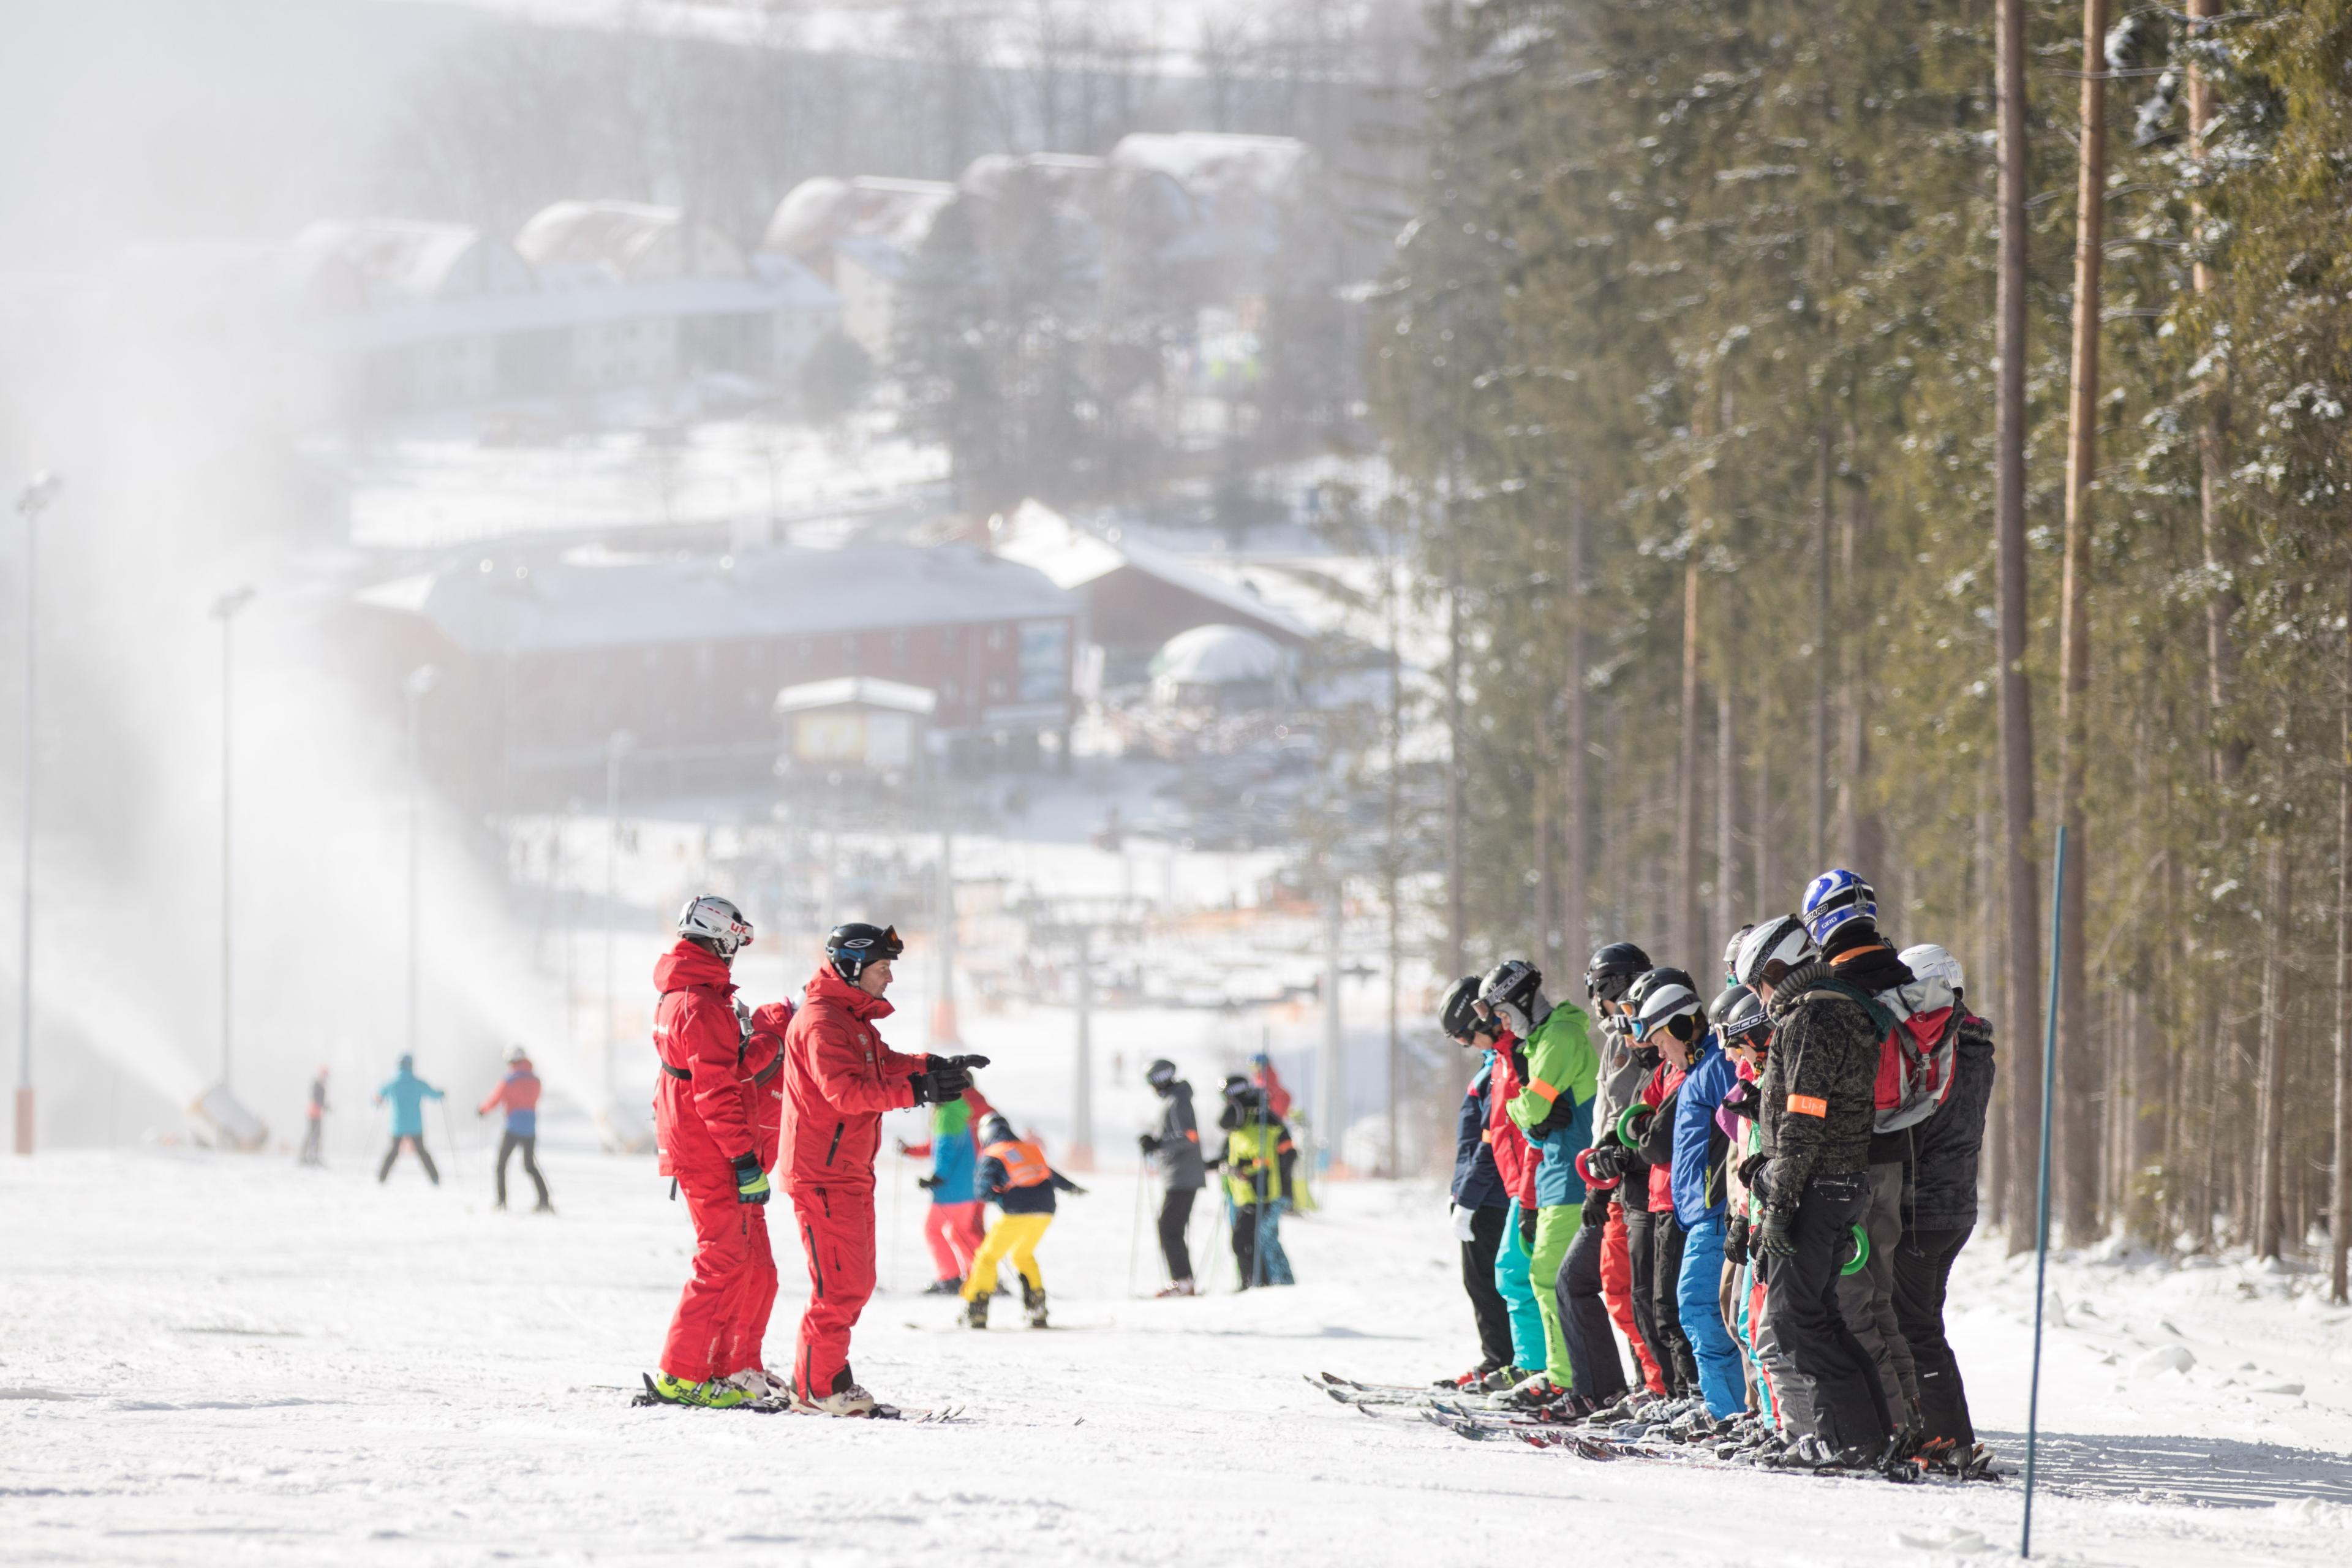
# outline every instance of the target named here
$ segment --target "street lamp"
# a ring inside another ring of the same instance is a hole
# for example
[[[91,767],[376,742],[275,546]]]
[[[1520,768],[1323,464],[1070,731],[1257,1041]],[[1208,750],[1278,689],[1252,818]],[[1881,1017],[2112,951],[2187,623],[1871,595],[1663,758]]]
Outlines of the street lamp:
[[[31,1076],[36,698],[37,649],[35,608],[37,519],[62,488],[63,479],[53,472],[37,473],[19,493],[15,506],[25,523],[23,618],[25,630],[24,693],[22,710],[21,854],[19,973],[19,1068],[15,1100],[14,1150],[18,1155],[31,1155],[34,1145],[34,1093]]]
[[[407,948],[406,1047],[408,1055],[415,1056],[418,1038],[420,969],[421,751],[421,706],[424,699],[439,684],[440,673],[433,665],[423,664],[411,670],[402,682],[406,703],[409,777],[407,854]]]
[[[210,613],[221,626],[221,760],[222,778],[220,950],[220,1082],[225,1090],[230,1087],[232,1058],[233,937],[233,694],[232,627],[235,617],[255,595],[250,586],[239,586],[216,597]]]
[[[615,730],[606,742],[606,796],[608,833],[606,862],[604,958],[604,1037],[602,1063],[608,1107],[616,1096],[613,1059],[617,1043],[615,1010],[615,958],[614,912],[617,900],[617,854],[620,834],[620,793],[622,761],[635,748],[635,739],[628,730]]]

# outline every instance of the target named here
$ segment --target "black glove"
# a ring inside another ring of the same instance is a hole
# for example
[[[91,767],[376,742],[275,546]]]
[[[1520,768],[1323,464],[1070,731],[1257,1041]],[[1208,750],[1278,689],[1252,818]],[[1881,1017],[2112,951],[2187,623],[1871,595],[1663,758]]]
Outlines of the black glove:
[[[1727,1092],[1721,1103],[1723,1108],[1734,1114],[1754,1120],[1760,1107],[1760,1096],[1753,1081],[1742,1080]]]
[[[1582,1208],[1581,1224],[1587,1226],[1606,1226],[1612,1194],[1608,1189],[1596,1189],[1590,1192]]]
[[[1535,1242],[1538,1221],[1538,1210],[1531,1206],[1522,1206],[1519,1225],[1519,1230],[1523,1245],[1531,1249]]]
[[[943,1103],[956,1099],[973,1083],[970,1071],[959,1064],[961,1058],[932,1058],[935,1065],[926,1071],[909,1075],[915,1104]]]
[[[1075,1184],[1071,1184],[1064,1189],[1072,1195],[1087,1195],[1088,1190]]]
[[[1759,1172],[1769,1163],[1770,1157],[1769,1152],[1759,1151],[1745,1157],[1738,1167],[1738,1173],[1741,1184],[1752,1189],[1757,1184]]]
[[[954,1066],[971,1072],[984,1068],[991,1065],[991,1058],[983,1055],[968,1054],[949,1058],[940,1058],[934,1056],[929,1058],[935,1068],[943,1065]]]
[[[771,1187],[767,1177],[755,1153],[747,1152],[731,1162],[736,1178],[739,1204],[765,1205],[771,1198]]]
[[[1645,1138],[1655,1119],[1655,1108],[1642,1103],[1636,1107],[1627,1127],[1633,1146],[1638,1147]]]
[[[1585,1159],[1586,1167],[1594,1177],[1604,1182],[1622,1178],[1628,1152],[1614,1143],[1601,1143],[1593,1146],[1587,1153]]]
[[[944,1178],[936,1174],[918,1179],[917,1184],[920,1189],[935,1191],[944,1186]]]
[[[1724,1254],[1726,1261],[1737,1267],[1748,1262],[1749,1247],[1749,1222],[1745,1215],[1734,1216],[1727,1225],[1724,1244]]]
[[[1146,1155],[1155,1155],[1160,1146],[1160,1140],[1151,1133],[1139,1134],[1138,1141],[1139,1151]]]
[[[1767,1257],[1784,1258],[1793,1257],[1797,1249],[1794,1230],[1796,1214],[1793,1209],[1773,1207],[1766,1210],[1758,1246]]]

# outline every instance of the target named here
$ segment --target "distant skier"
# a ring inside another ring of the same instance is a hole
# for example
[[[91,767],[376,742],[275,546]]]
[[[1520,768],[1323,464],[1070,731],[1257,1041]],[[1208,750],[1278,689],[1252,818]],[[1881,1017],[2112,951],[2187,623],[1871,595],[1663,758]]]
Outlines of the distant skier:
[[[1231,1234],[1241,1289],[1296,1283],[1279,1237],[1279,1217],[1296,1163],[1296,1148],[1286,1125],[1273,1114],[1262,1089],[1236,1075],[1227,1079],[1219,1125],[1227,1136],[1217,1156],[1203,1163],[1222,1170],[1232,1213]]]
[[[507,1074],[478,1108],[478,1117],[487,1116],[492,1110],[504,1107],[505,1120],[496,1163],[494,1207],[502,1211],[507,1205],[507,1173],[509,1158],[520,1149],[523,1168],[538,1192],[534,1213],[553,1213],[548,1189],[535,1160],[536,1108],[542,1088],[525,1049],[518,1044],[506,1053]]]
[[[979,1184],[980,1154],[972,1125],[976,1089],[933,1108],[931,1138],[919,1144],[898,1143],[898,1152],[908,1157],[931,1159],[932,1172],[917,1183],[929,1194],[930,1203],[922,1226],[937,1272],[925,1295],[959,1295],[984,1237],[984,1204]]]
[[[1276,1119],[1288,1119],[1293,1104],[1292,1096],[1282,1081],[1268,1055],[1261,1052],[1250,1057],[1251,1082],[1265,1094],[1268,1109]]]
[[[327,1100],[328,1068],[321,1066],[310,1087],[306,1112],[306,1127],[304,1138],[297,1163],[306,1166],[322,1166],[322,1121],[330,1108]]]
[[[1192,1296],[1197,1291],[1187,1240],[1190,1215],[1197,1195],[1207,1183],[1190,1084],[1177,1077],[1174,1063],[1162,1058],[1150,1063],[1145,1078],[1162,1102],[1158,1130],[1139,1136],[1140,1151],[1156,1163],[1166,1184],[1158,1222],[1158,1233],[1171,1283],[1157,1294],[1163,1297]]]
[[[425,1082],[415,1073],[413,1057],[405,1054],[399,1058],[397,1074],[373,1095],[373,1104],[390,1103],[392,1110],[391,1143],[380,1165],[378,1178],[380,1184],[385,1182],[404,1142],[412,1147],[434,1185],[439,1184],[437,1167],[424,1144],[421,1108],[425,1099],[444,1100],[445,1091]]]
[[[1006,1118],[992,1114],[982,1126],[981,1184],[987,1199],[1000,1205],[1000,1216],[988,1231],[963,1287],[966,1326],[985,1330],[1001,1261],[1009,1258],[1020,1277],[1027,1321],[1032,1328],[1047,1327],[1046,1287],[1034,1252],[1055,1215],[1057,1191],[1081,1195],[1087,1191],[1050,1166],[1036,1142],[1016,1138]]]
[[[845,922],[826,937],[824,963],[809,982],[786,1035],[783,1074],[786,1156],[782,1176],[794,1205],[811,1279],[811,1298],[802,1321],[791,1380],[791,1398],[802,1408],[838,1416],[871,1415],[879,1403],[856,1383],[848,1360],[851,1332],[876,1284],[875,1163],[883,1112],[955,1100],[971,1086],[971,1069],[987,1065],[987,1058],[904,1055],[890,1050],[873,1026],[894,1010],[884,997],[903,945],[893,928]]]

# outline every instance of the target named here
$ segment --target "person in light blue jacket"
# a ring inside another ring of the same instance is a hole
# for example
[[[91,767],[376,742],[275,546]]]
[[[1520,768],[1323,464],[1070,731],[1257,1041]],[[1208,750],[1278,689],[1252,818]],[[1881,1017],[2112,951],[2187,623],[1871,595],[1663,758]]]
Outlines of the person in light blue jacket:
[[[445,1091],[425,1082],[415,1073],[413,1057],[404,1054],[399,1058],[397,1075],[374,1093],[374,1104],[390,1104],[392,1111],[392,1142],[379,1167],[378,1180],[381,1184],[387,1177],[404,1142],[412,1147],[433,1184],[438,1186],[438,1171],[423,1141],[422,1104],[425,1099],[443,1100]]]
[[[1745,1412],[1747,1394],[1740,1355],[1727,1326],[1722,1301],[1727,1214],[1727,1165],[1731,1142],[1718,1123],[1717,1111],[1739,1081],[1737,1063],[1694,1000],[1688,1005],[1696,1038],[1686,1043],[1674,1028],[1661,1031],[1664,1055],[1687,1054],[1687,1069],[1674,1098],[1671,1188],[1676,1220],[1686,1231],[1676,1296],[1683,1331],[1690,1341],[1709,1418],[1720,1424]],[[1712,1010],[1718,1018],[1731,1016],[1749,993],[1737,986],[1717,997]]]

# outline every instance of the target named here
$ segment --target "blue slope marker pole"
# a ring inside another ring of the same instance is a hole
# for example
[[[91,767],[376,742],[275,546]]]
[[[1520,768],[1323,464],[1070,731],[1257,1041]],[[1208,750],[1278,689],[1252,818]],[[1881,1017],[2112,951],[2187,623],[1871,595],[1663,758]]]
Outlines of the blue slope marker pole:
[[[2052,906],[2050,973],[2042,1081],[2035,1309],[2021,1552],[2021,1558],[2031,1558],[2032,1513],[2036,1473],[2039,1388],[2050,1228],[2052,1131],[2060,969],[2059,959],[2067,859],[2066,828],[2062,825],[2057,831]]]

